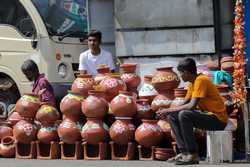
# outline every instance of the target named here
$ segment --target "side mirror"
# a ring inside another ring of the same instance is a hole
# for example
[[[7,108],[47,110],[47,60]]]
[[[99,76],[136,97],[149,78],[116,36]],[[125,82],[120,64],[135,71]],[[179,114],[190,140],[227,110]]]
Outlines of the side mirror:
[[[35,49],[37,48],[38,41],[36,40],[32,40],[31,43],[32,48]]]

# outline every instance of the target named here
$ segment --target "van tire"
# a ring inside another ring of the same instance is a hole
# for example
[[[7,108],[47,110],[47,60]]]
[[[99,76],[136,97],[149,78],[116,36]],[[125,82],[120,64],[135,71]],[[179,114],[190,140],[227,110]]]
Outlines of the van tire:
[[[7,117],[9,112],[10,112],[10,111],[14,106],[19,97],[19,95],[9,90],[4,90],[6,91],[0,90],[0,116],[3,117],[1,116]]]

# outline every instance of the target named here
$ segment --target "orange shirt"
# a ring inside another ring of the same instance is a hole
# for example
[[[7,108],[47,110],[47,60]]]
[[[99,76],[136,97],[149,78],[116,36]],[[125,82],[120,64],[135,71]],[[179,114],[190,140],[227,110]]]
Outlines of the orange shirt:
[[[227,113],[226,112],[226,108],[224,104],[223,100],[219,93],[218,89],[216,87],[207,76],[200,74],[199,74],[195,80],[196,81],[192,84],[191,82],[188,86],[188,90],[185,99],[191,100],[193,98],[199,98],[199,101],[196,108],[204,112],[208,112],[208,114],[213,115],[214,115],[221,121],[226,123],[228,119]]]

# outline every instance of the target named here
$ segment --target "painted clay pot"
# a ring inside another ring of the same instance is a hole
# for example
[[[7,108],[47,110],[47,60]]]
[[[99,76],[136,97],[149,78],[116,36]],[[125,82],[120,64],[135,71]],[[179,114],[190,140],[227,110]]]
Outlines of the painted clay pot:
[[[88,117],[102,118],[106,115],[108,111],[108,106],[109,108],[107,101],[102,97],[104,97],[104,93],[103,91],[99,91],[91,90],[93,91],[89,91],[89,95],[82,103],[82,110],[85,116]]]
[[[105,93],[105,97],[108,102],[110,102],[113,98],[119,94],[119,91],[123,90],[124,92],[127,88],[126,89],[126,84],[121,80],[120,75],[121,74],[116,74],[110,73],[112,74],[107,75],[107,77],[101,81],[99,85],[100,85],[101,91],[102,89]]]
[[[127,87],[128,91],[137,92],[137,88],[141,81],[140,77],[135,73],[136,68],[136,64],[130,63],[126,63],[128,64],[124,64],[120,65],[121,70],[122,68],[122,73],[121,78],[125,83]]]
[[[135,115],[136,113],[137,107],[135,98],[133,97],[133,93],[131,92],[124,91],[120,91],[118,95],[112,100],[110,104],[111,110],[116,117],[131,117]]]
[[[230,91],[227,85],[224,85],[220,84],[222,85],[217,85],[217,89],[219,90],[220,95],[221,95],[223,100],[226,107],[226,110],[228,114],[231,114],[234,110],[235,106],[234,108],[234,102],[232,97],[230,93]]]
[[[29,144],[32,141],[36,140],[37,132],[38,130],[36,126],[32,120],[23,120],[19,121],[14,127],[13,130],[13,134],[16,140],[21,143],[25,144]]]
[[[7,136],[1,139],[0,148],[0,155],[2,155],[2,157],[7,158],[14,157],[15,153],[15,139],[11,136]]]
[[[11,113],[8,117],[7,121],[10,122],[10,123],[13,128],[15,124],[21,120],[22,120],[22,118],[18,112],[15,111]]]
[[[95,84],[99,84],[107,75],[107,74],[111,72],[109,67],[105,65],[105,66],[98,67],[97,70],[97,74],[94,79],[95,83]]]
[[[77,141],[80,141],[81,139],[81,133],[80,133],[82,126],[81,124],[77,122],[73,122],[73,121],[67,118],[65,118],[59,126],[57,130],[58,132],[58,136],[59,134],[60,140],[61,140],[66,143],[69,144],[73,144]]]
[[[0,140],[5,137],[8,136],[13,136],[13,130],[10,123],[5,121],[4,122],[0,122]]]
[[[59,118],[60,120],[60,115],[56,108],[52,105],[54,104],[48,103],[42,103],[40,108],[37,112],[36,115],[36,119],[44,125],[53,125]]]
[[[26,94],[22,96],[17,102],[15,107],[15,111],[19,113],[21,117],[30,118],[34,118],[38,109],[40,108],[40,102],[39,97],[32,94]]]
[[[68,91],[68,93],[62,100],[60,104],[60,109],[64,116],[72,120],[73,121],[78,121],[80,117],[82,114],[81,108],[81,104],[83,100],[83,96],[80,95],[72,92],[73,91]]]
[[[172,102],[170,106],[170,108],[173,108],[180,105],[181,103],[182,105],[185,100],[185,98],[187,91],[187,90],[183,88],[176,88],[178,89],[174,89],[174,92],[175,98]]]
[[[80,95],[84,97],[84,98],[88,96],[88,91],[93,89],[94,83],[94,78],[93,80],[92,75],[86,74],[79,74],[78,76],[77,74],[77,78],[73,81],[73,83],[71,87],[72,92],[73,92]]]
[[[165,120],[160,120],[156,123],[159,125],[163,132],[165,140],[166,139],[171,140],[172,136],[171,138],[171,128],[169,123]]]
[[[234,69],[234,62],[233,57],[230,56],[227,56],[223,57],[220,61],[221,65],[221,69],[231,74],[233,73]]]
[[[87,118],[87,121],[83,127],[81,133],[81,135],[83,139],[84,142],[85,140],[88,144],[97,145],[101,142],[104,142],[108,140],[109,136],[108,131],[109,133],[109,129],[108,127],[101,119],[93,118]]]
[[[141,87],[139,91],[139,98],[142,99],[148,99],[150,104],[151,104],[151,103],[153,100],[158,94],[158,93],[153,86],[151,82],[153,77],[153,75],[145,75],[144,78],[144,83]]]
[[[143,123],[136,129],[135,135],[135,139],[138,143],[144,147],[148,148],[152,146],[156,146],[162,142],[163,138],[163,132],[159,125],[157,124],[157,120],[142,120]]]
[[[112,140],[113,141],[118,144],[121,145],[125,145],[132,141],[134,141],[135,127],[132,123],[132,118],[126,117],[116,117],[116,121],[114,122],[110,128],[109,133]]]
[[[50,144],[51,141],[58,141],[59,139],[56,126],[42,126],[39,130],[37,134],[37,139],[41,142],[46,144]]]
[[[157,68],[157,71],[152,79],[152,84],[156,90],[160,93],[161,91],[168,90],[172,90],[178,87],[180,80],[178,76],[172,69],[172,67],[163,67],[161,68]]]
[[[173,100],[173,98],[171,94],[170,97],[166,95],[160,94],[158,94],[154,99],[151,104],[151,109],[155,111],[156,111],[162,108],[169,108]]]
[[[149,100],[147,99],[140,99],[136,101],[137,103],[137,109],[136,118],[141,119],[152,119],[153,115],[153,111],[151,109],[151,105],[150,107]]]

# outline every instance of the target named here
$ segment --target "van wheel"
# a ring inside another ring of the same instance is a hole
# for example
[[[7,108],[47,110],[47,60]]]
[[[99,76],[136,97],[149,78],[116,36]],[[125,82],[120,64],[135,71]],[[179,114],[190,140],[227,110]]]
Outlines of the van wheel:
[[[10,112],[10,111],[14,106],[18,98],[18,95],[13,92],[9,90],[3,91],[4,90],[0,90],[0,117],[6,117],[8,116],[8,112]]]

